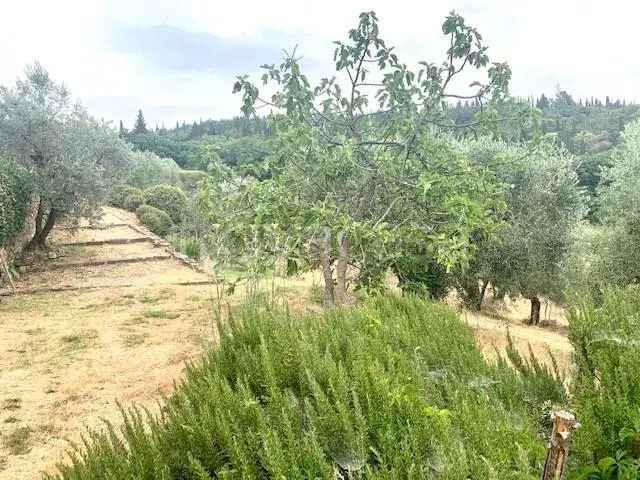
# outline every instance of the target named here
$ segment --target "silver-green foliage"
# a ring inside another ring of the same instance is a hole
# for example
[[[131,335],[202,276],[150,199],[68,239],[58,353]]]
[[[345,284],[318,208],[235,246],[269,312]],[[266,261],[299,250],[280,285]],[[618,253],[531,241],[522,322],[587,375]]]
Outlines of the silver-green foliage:
[[[118,138],[117,131],[106,124],[92,118],[81,105],[72,103],[70,94],[64,85],[54,82],[40,64],[36,63],[26,68],[25,77],[17,81],[13,88],[0,87],[0,154],[13,159],[27,170],[33,191],[40,198],[40,207],[37,221],[36,242],[43,245],[49,230],[58,218],[65,217],[75,220],[82,216],[93,216],[107,197],[109,189],[127,169],[129,159],[127,146]]]
[[[504,188],[506,208],[500,215],[501,226],[492,238],[478,236],[476,254],[469,269],[460,273],[461,285],[478,285],[479,281],[487,281],[501,293],[519,295],[529,298],[543,296],[556,299],[561,297],[565,286],[562,266],[566,259],[572,244],[574,232],[586,212],[584,195],[578,185],[576,159],[565,150],[552,142],[543,139],[529,146],[512,145],[484,139],[479,141],[468,141],[463,144],[474,161],[485,165],[494,172]]]
[[[153,152],[145,151],[130,151],[131,165],[126,182],[128,184],[143,189],[160,184],[179,185],[181,180],[181,169],[172,158],[162,158]]]
[[[606,247],[603,251],[603,265],[600,270],[608,275],[604,277],[608,282],[623,285],[640,280],[640,120],[631,123],[625,128],[622,145],[612,158],[612,167],[604,172],[602,186],[600,191],[601,207],[599,213],[600,218],[607,231]]]
[[[110,193],[110,204],[118,208],[122,208],[127,209],[125,206],[126,203],[132,203],[127,201],[128,198],[140,197],[141,201],[140,204],[144,203],[143,202],[143,192],[138,188],[127,185],[120,185],[113,187]],[[133,210],[137,209],[137,206],[133,209]]]
[[[572,292],[578,297],[588,297],[599,302],[606,288],[611,285],[622,286],[637,282],[640,278],[640,120],[629,124],[625,129],[620,147],[611,154],[610,167],[602,171],[602,182],[598,192],[599,207],[596,213],[596,223],[583,225],[576,232],[571,253],[564,266],[566,276]]]
[[[510,187],[507,192],[508,209],[505,228],[501,234],[500,253],[505,262],[500,278],[496,278],[497,286],[507,292],[518,293],[528,298],[535,296],[560,297],[562,290],[561,264],[571,245],[572,233],[586,212],[584,197],[578,185],[576,170],[576,160],[565,150],[552,144],[542,144],[522,156],[506,174],[504,179]]]

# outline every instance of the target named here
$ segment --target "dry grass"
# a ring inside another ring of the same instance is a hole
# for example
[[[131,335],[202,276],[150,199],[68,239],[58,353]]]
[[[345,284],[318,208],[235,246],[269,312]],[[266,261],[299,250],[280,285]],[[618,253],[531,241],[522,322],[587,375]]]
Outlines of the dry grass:
[[[211,312],[199,299],[211,297],[210,286],[171,286],[179,281],[200,281],[208,278],[173,260],[142,264],[136,264],[36,273],[22,276],[18,283],[21,288],[106,285],[103,289],[16,296],[3,299],[0,305],[0,393],[0,460],[0,480],[39,478],[39,470],[51,470],[68,445],[65,439],[77,440],[86,427],[99,428],[102,418],[117,420],[116,398],[126,403],[134,401],[153,408],[159,395],[170,391],[174,381],[179,379],[186,360],[200,353],[203,345],[212,341]],[[109,230],[80,230],[72,237],[66,229],[56,233],[56,238],[63,241],[123,238],[123,232],[134,230],[119,227]],[[112,246],[107,249],[84,247],[77,249],[84,255],[118,255],[120,246],[122,255],[140,254],[139,247],[153,248],[149,243]],[[112,209],[104,223],[123,223]],[[149,311],[159,312],[146,317]]]
[[[10,455],[23,455],[29,452],[31,444],[31,436],[32,432],[31,428],[25,426],[17,428],[7,435],[3,436],[2,441],[3,447],[8,451]]]

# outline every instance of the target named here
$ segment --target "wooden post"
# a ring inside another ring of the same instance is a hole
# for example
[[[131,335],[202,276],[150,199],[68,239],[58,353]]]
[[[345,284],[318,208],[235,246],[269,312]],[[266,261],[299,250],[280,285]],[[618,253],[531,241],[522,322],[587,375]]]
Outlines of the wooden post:
[[[574,415],[566,411],[558,411],[552,413],[553,426],[543,473],[540,480],[563,480],[569,455],[572,431],[580,426]]]

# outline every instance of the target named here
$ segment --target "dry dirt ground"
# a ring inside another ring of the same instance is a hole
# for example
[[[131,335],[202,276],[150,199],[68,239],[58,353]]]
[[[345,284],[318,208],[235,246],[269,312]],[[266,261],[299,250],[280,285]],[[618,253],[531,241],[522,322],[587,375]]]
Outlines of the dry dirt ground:
[[[474,329],[479,346],[486,356],[491,358],[495,357],[497,351],[503,351],[507,344],[507,332],[511,337],[520,353],[528,357],[531,350],[537,359],[551,367],[552,361],[550,355],[554,357],[559,367],[565,374],[570,375],[571,358],[573,350],[571,345],[567,338],[568,324],[564,310],[551,302],[546,303],[542,309],[540,326],[527,326],[530,304],[525,300],[512,301],[508,300],[494,303],[489,300],[484,306],[482,312],[461,311],[461,317]]]
[[[160,397],[171,391],[174,382],[179,381],[186,361],[195,357],[215,341],[212,310],[215,306],[218,290],[209,275],[193,269],[169,255],[169,251],[141,232],[134,216],[124,211],[108,208],[100,221],[75,231],[59,228],[53,232],[52,248],[65,254],[47,262],[44,269],[21,275],[15,286],[20,294],[0,298],[0,467],[0,480],[26,480],[39,478],[41,471],[55,471],[55,464],[63,459],[69,440],[76,442],[87,428],[100,428],[104,418],[118,423],[119,415],[116,400],[126,406],[134,403],[153,408]],[[490,355],[504,346],[507,327],[519,348],[526,352],[529,342],[536,354],[546,355],[547,345],[563,364],[568,364],[571,348],[565,336],[562,311],[556,307],[550,323],[554,328],[525,326],[526,306],[522,304],[501,305],[492,315],[462,313],[467,322],[476,329],[480,345]],[[317,310],[317,277],[311,275],[280,282],[277,288],[295,310]],[[79,262],[100,262],[113,259],[131,262],[78,267]],[[124,241],[131,243],[91,245],[87,242]]]
[[[60,228],[54,232],[51,243],[54,251],[63,250],[65,255],[48,262],[46,271],[23,274],[15,285],[19,291],[47,288],[81,288],[76,290],[13,295],[0,299],[0,463],[0,480],[38,478],[41,470],[51,471],[68,446],[66,438],[77,440],[85,427],[99,427],[103,418],[117,420],[116,398],[125,404],[134,402],[150,406],[179,379],[186,360],[196,355],[213,339],[210,309],[212,285],[184,285],[188,283],[212,281],[209,277],[186,266],[137,231],[127,226],[103,227],[136,222],[127,212],[107,209],[101,221],[101,228],[83,228],[75,232]],[[64,268],[65,264],[106,259],[131,259],[131,263],[86,267]],[[77,246],[73,243],[137,238],[134,243]],[[167,257],[151,261],[143,261],[149,257]]]

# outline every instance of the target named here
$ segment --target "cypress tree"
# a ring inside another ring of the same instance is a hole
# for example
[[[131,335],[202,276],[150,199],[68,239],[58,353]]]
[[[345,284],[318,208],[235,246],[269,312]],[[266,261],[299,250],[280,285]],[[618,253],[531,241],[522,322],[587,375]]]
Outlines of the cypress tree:
[[[126,129],[124,127],[122,120],[120,120],[119,123],[119,137],[122,138],[126,137],[127,133],[128,133]]]
[[[146,125],[146,121],[145,120],[141,108],[138,112],[138,113],[133,131],[134,134],[143,134],[148,132]]]

